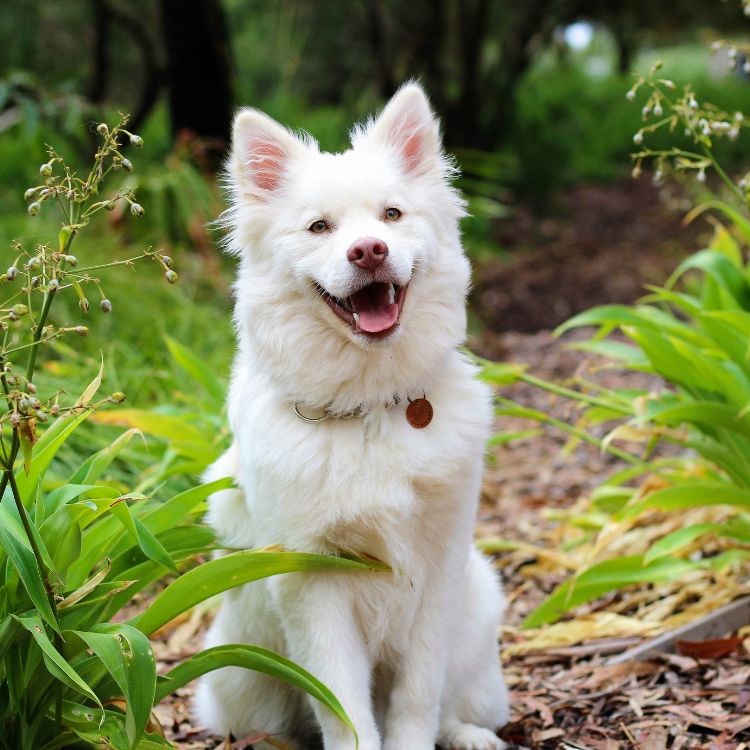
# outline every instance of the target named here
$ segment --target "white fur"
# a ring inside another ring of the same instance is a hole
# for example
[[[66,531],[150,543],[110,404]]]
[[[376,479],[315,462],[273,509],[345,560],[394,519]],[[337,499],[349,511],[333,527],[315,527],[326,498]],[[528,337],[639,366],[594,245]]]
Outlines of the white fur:
[[[438,127],[420,86],[409,84],[397,93],[377,120],[353,131],[353,148],[342,154],[321,153],[312,139],[297,137],[258,111],[244,109],[235,120],[230,171],[232,206],[227,215],[231,250],[240,260],[235,316],[239,342],[229,399],[229,417],[236,443],[209,471],[207,479],[233,475],[241,489],[221,492],[211,498],[209,520],[227,544],[252,548],[276,543],[300,551],[366,553],[389,563],[394,573],[321,573],[278,576],[228,592],[207,637],[207,646],[241,641],[276,649],[311,671],[337,695],[358,730],[360,750],[432,750],[437,741],[447,750],[497,750],[504,746],[492,731],[508,719],[508,700],[499,664],[497,628],[505,603],[492,565],[473,549],[472,534],[491,413],[490,394],[474,377],[474,368],[455,349],[465,338],[465,302],[470,270],[460,244],[458,224],[464,205],[449,183],[453,167],[441,152]],[[354,750],[354,736],[329,710],[271,678],[229,667],[203,679],[196,704],[202,722],[211,729],[241,736],[257,729],[295,737],[302,743],[321,731],[326,750]],[[382,239],[389,247],[387,271],[402,284],[410,280],[399,328],[385,341],[366,340],[335,316],[313,287],[314,281],[335,296],[345,296],[360,274],[345,257],[351,243],[366,235]],[[305,424],[291,410],[293,401],[343,414],[364,405],[365,416]],[[416,430],[405,420],[406,399],[426,395],[434,406],[434,419],[426,429]],[[319,236],[307,228],[322,217],[333,228]],[[384,210],[392,205],[404,212],[396,222],[384,221]],[[402,402],[386,409],[396,394]]]

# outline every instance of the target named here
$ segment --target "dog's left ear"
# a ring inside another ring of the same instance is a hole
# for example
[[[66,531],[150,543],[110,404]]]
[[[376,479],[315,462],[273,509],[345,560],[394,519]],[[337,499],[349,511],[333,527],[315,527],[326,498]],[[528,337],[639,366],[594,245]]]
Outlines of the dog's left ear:
[[[390,100],[381,114],[364,133],[354,135],[355,146],[361,134],[366,141],[372,141],[395,149],[401,158],[404,170],[408,173],[424,173],[438,166],[442,152],[438,121],[433,114],[425,92],[419,84],[412,82],[403,86]]]

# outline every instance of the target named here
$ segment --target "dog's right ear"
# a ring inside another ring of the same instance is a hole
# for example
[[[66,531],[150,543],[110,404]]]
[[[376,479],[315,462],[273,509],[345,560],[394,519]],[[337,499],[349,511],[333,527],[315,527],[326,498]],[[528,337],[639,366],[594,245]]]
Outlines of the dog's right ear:
[[[281,184],[290,162],[306,146],[289,131],[270,117],[255,109],[247,108],[239,111],[235,118],[232,133],[232,144],[229,162],[229,171],[236,185],[243,191],[259,199],[267,199]]]

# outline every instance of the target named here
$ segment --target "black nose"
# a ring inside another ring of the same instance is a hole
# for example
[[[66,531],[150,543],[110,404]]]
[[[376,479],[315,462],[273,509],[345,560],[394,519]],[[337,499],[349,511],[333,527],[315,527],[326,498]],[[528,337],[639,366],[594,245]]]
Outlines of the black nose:
[[[370,237],[366,237],[355,241],[350,247],[347,253],[348,260],[360,268],[373,272],[384,263],[389,251],[387,245],[382,240]]]

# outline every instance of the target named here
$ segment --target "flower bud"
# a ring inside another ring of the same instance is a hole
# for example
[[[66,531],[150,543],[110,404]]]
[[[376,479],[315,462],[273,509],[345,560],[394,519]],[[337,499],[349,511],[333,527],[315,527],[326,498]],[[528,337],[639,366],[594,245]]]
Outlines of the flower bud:
[[[16,322],[19,318],[17,314],[14,310],[11,309],[8,313],[8,319],[13,322]]]
[[[59,415],[60,409],[59,404],[53,404],[50,409],[50,413],[53,417],[57,417]]]
[[[41,405],[41,403],[39,399],[35,397],[32,397],[28,399],[29,404],[32,409],[38,409]]]
[[[29,269],[36,270],[40,269],[42,265],[42,262],[39,256],[35,256],[30,258],[27,264],[26,264]]]
[[[87,336],[89,332],[89,328],[86,326],[77,326],[74,328],[74,332],[79,335],[83,337]]]
[[[131,145],[137,148],[141,148],[143,145],[143,139],[139,136],[135,134],[130,134],[130,141]]]
[[[131,203],[131,213],[135,216],[142,216],[144,213],[144,209],[140,204],[136,203]]]
[[[631,102],[635,100],[636,96],[636,91],[632,89],[625,94],[627,100]]]
[[[170,256],[166,255],[162,255],[161,258],[163,262],[168,268],[172,268],[173,264],[173,260]]]
[[[28,210],[29,215],[34,216],[39,213],[41,207],[39,202],[33,202],[29,204],[27,211]]]
[[[110,313],[112,310],[112,304],[110,300],[105,298],[101,300],[101,308],[102,312],[106,313]]]
[[[78,260],[76,256],[72,255],[66,255],[65,254],[64,259],[71,267],[76,267],[78,263]]]
[[[105,137],[108,133],[108,127],[106,123],[100,123],[97,127],[96,129],[97,133]]]
[[[40,166],[39,170],[39,174],[42,176],[47,177],[52,175],[52,164],[48,162],[49,163],[44,163]]]
[[[25,414],[29,410],[30,406],[29,400],[25,398],[21,398],[18,403],[18,408],[20,412]]]
[[[24,196],[24,200],[28,202],[29,201],[35,196],[37,188],[29,188],[25,191]]]
[[[128,172],[132,172],[133,168],[133,166],[129,159],[124,158],[121,162],[121,165],[124,170]]]
[[[20,414],[17,413],[19,412],[13,412],[10,416],[10,422],[13,427],[15,427],[20,423],[21,419]]]
[[[43,423],[47,421],[48,419],[47,414],[40,410],[35,411],[35,416],[38,421]]]
[[[663,109],[660,103],[657,102],[654,106],[653,109],[653,114],[658,117],[662,115],[663,113]]]
[[[27,384],[27,389],[28,393],[34,394],[38,391],[36,387],[33,383],[29,382]]]
[[[11,266],[6,270],[7,280],[12,281],[16,279],[18,274],[18,270],[16,266]]]
[[[38,276],[35,276],[31,277],[30,282],[32,288],[36,288],[39,286],[40,282],[40,278]]]
[[[118,391],[110,395],[111,400],[115,403],[122,403],[126,398],[126,394]]]
[[[88,312],[90,308],[90,304],[88,299],[84,297],[84,298],[79,299],[79,307],[84,313],[88,313]]]
[[[633,141],[636,145],[640,145],[643,141],[644,137],[642,131],[638,131],[633,137]]]
[[[24,304],[19,304],[14,305],[12,309],[15,314],[19,317],[28,314],[28,307]]]
[[[697,181],[701,183],[705,183],[706,179],[705,170],[704,168],[701,168],[698,172],[696,176]]]
[[[177,283],[178,279],[178,275],[175,271],[170,269],[164,274],[165,278],[168,283],[173,284]]]

